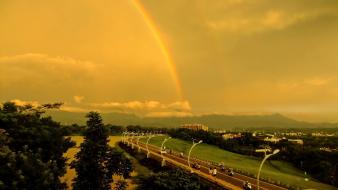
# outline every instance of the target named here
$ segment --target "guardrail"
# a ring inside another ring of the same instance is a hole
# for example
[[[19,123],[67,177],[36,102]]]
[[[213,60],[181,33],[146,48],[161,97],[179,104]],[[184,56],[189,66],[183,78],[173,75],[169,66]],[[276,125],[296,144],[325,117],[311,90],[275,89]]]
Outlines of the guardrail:
[[[241,188],[237,186],[235,186],[229,183],[225,182],[220,179],[214,178],[202,172],[197,171],[195,174],[210,182],[214,185],[219,186],[219,187],[234,190],[241,190]],[[190,167],[184,164],[170,158],[166,157],[165,159],[167,164],[175,167],[179,167],[187,171],[188,172],[190,172]],[[161,162],[162,157],[161,154],[158,153],[152,150],[150,150],[150,153],[152,158]],[[147,152],[146,148],[141,146],[141,151]],[[142,144],[144,145],[143,142]]]
[[[256,176],[253,174],[249,175],[251,174],[248,172],[243,172],[243,171],[236,168],[233,168],[233,170],[236,174],[237,175],[244,179],[252,181],[254,183],[251,185],[255,186],[255,181]],[[218,164],[218,163],[206,160],[203,160],[196,157],[190,157],[190,160],[192,160],[192,162],[196,162],[200,164],[203,164],[214,168],[216,167],[220,172],[220,167]],[[284,184],[280,183],[280,182],[276,184],[277,183],[273,183],[268,179],[263,178],[259,181],[261,181],[261,183],[266,183],[266,184],[274,187],[274,189],[280,189],[278,190],[289,189],[290,187],[291,186]],[[176,156],[181,157],[179,153],[175,151],[171,150],[171,154]],[[151,144],[148,144],[148,146],[156,149],[158,149],[160,148],[156,146]],[[224,165],[226,169],[232,168],[226,165]],[[141,143],[144,145],[146,144],[140,141],[140,145]],[[187,158],[185,155],[181,158],[185,158],[186,159]],[[297,187],[293,187],[292,189],[297,189]],[[263,189],[265,188],[260,188]]]

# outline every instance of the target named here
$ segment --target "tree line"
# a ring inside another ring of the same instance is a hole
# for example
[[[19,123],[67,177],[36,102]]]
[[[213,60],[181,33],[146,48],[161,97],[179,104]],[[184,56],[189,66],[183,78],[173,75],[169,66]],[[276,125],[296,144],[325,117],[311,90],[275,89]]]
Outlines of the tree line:
[[[67,150],[76,144],[70,139],[65,137],[66,131],[61,127],[60,123],[56,122],[50,117],[43,114],[48,110],[53,109],[57,109],[62,105],[61,103],[51,104],[46,104],[34,107],[30,105],[18,106],[11,102],[7,102],[2,104],[0,111],[0,189],[9,190],[44,190],[49,189],[54,190],[67,189],[67,184],[59,179],[66,173],[67,160],[63,155]],[[90,190],[110,190],[113,183],[112,176],[117,175],[127,178],[132,170],[132,163],[123,153],[115,148],[108,146],[108,132],[103,123],[100,114],[95,112],[91,112],[86,115],[88,120],[84,132],[84,142],[80,145],[80,150],[76,155],[76,159],[71,163],[71,167],[76,170],[77,175],[72,184],[73,189]],[[126,189],[126,182],[123,180],[114,182],[114,189]]]

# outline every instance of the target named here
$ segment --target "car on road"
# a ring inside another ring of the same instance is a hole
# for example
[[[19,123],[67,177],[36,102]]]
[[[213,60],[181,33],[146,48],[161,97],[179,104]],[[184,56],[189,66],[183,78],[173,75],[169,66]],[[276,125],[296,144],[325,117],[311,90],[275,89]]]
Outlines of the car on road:
[[[228,172],[228,175],[233,176],[234,176],[234,173],[233,168],[229,168],[227,172]]]
[[[200,170],[201,166],[197,163],[193,163],[192,166],[194,168],[198,170]]]
[[[243,189],[246,190],[251,190],[252,188],[251,182],[250,184],[247,180],[246,182],[243,183]]]

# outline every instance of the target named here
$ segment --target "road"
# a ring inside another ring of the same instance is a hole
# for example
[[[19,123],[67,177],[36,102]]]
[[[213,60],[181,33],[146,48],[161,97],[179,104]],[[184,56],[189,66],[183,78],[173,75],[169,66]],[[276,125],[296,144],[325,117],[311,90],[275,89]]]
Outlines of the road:
[[[257,181],[255,178],[250,177],[237,173],[232,176],[226,174],[226,172],[222,172],[218,166],[212,165],[212,168],[217,167],[217,175],[216,177],[209,175],[209,170],[210,164],[206,161],[195,159],[190,158],[190,163],[199,163],[201,167],[200,170],[193,169],[194,173],[198,174],[199,176],[204,178],[212,182],[220,185],[227,189],[242,189],[243,184],[246,180],[252,184],[252,189],[257,189],[256,185]],[[168,162],[175,165],[185,169],[190,170],[186,156],[180,157],[178,152],[174,152],[173,150],[171,154],[165,154],[161,155],[160,148],[153,145],[148,144],[149,152],[154,156],[158,157],[162,157]],[[288,189],[266,182],[260,181],[260,190],[286,190]],[[147,152],[146,144],[139,141],[139,143],[141,150]],[[133,141],[135,147],[137,148],[136,140]]]

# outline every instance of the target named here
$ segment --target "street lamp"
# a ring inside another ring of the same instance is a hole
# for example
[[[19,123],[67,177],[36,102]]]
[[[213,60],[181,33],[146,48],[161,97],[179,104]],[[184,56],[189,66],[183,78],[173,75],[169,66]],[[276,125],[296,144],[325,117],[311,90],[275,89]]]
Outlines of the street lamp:
[[[134,137],[138,134],[134,133],[136,134],[132,133],[131,142],[132,149],[134,149],[134,145],[133,141]]]
[[[204,141],[200,140],[199,142],[195,143],[193,139],[193,144],[190,149],[189,151],[188,158],[188,165],[191,170],[192,173],[193,171],[190,164],[190,156],[193,148],[197,145],[202,143]]]
[[[127,146],[130,146],[130,137],[131,133],[130,132],[126,132],[126,138]]]
[[[137,146],[138,139],[140,135],[139,133],[135,133],[134,137],[132,139],[132,143],[133,143],[132,145],[133,147],[132,146],[133,150],[135,146]],[[136,140],[136,141],[133,140],[137,139]]]
[[[147,140],[146,143],[147,154],[147,158],[149,158],[150,154],[149,148],[148,145],[151,138],[155,137],[155,135],[150,135]]]
[[[166,138],[165,138],[162,143],[161,146],[161,147],[160,151],[162,159],[162,164],[160,165],[164,166],[165,165],[165,161],[163,153],[163,150],[162,152],[165,142],[170,139],[172,138],[170,137]]]
[[[260,174],[262,167],[264,163],[269,157],[274,155],[280,152],[280,151],[279,149],[275,149],[273,152],[273,153],[266,155],[265,156],[261,163],[258,171],[257,180],[257,190],[259,190],[259,182]]]
[[[264,157],[265,157],[267,152],[271,152],[271,149],[267,148],[263,148],[265,149],[256,149],[255,152],[264,152]]]
[[[137,139],[138,152],[140,152],[140,147],[139,142],[140,138],[144,135],[142,134],[140,134],[137,138]]]
[[[126,131],[122,133],[122,141],[125,145],[126,144],[128,139],[127,140],[128,132]]]
[[[126,142],[125,141],[125,132],[123,132],[122,135],[122,143]]]

